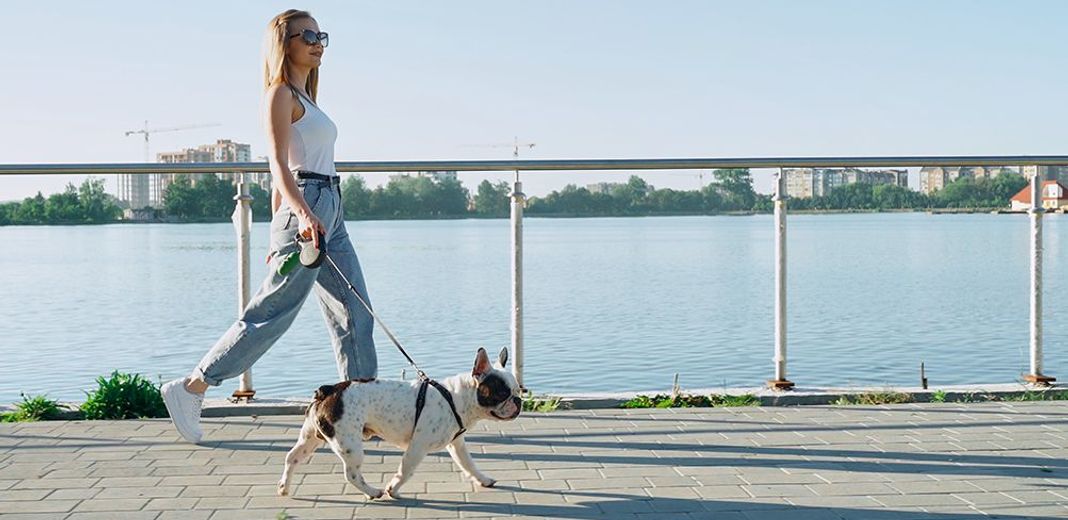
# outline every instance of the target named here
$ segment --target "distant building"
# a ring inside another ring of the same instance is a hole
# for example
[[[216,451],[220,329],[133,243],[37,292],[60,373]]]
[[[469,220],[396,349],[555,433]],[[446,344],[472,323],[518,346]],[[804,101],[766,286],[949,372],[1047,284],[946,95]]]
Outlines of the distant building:
[[[920,170],[920,191],[925,194],[930,194],[942,189],[947,185],[960,178],[965,177],[977,179],[982,178],[993,178],[1003,174],[1020,174],[1019,170],[1013,167],[999,166],[989,166],[985,167],[925,167]]]
[[[157,211],[150,207],[142,207],[138,208],[127,208],[123,210],[123,218],[126,220],[146,222],[153,221],[158,219]]]
[[[865,170],[857,168],[835,168],[831,169],[809,168],[789,168],[784,170],[787,196],[797,198],[808,198],[828,195],[832,189],[845,185],[859,183],[878,185],[893,185],[908,188],[908,170],[891,169],[887,170]]]
[[[234,142],[228,139],[220,139],[214,143],[172,152],[162,152],[157,154],[157,162],[164,163],[218,163],[251,162],[250,145]],[[269,172],[250,172],[245,174],[248,181],[257,184],[266,191],[271,191],[271,178]],[[237,183],[236,174],[228,173],[207,173],[203,174],[186,174],[194,184],[208,174]],[[161,198],[166,189],[180,174],[160,174],[160,190]]]
[[[607,194],[611,192],[614,187],[622,186],[625,184],[621,183],[600,182],[598,183],[586,184],[586,190],[592,194],[603,193]]]
[[[1026,180],[1030,181],[1037,172],[1041,172],[1043,177],[1043,181],[1055,180],[1062,181],[1068,181],[1068,166],[1025,166],[1020,168],[1020,173]]]
[[[586,184],[585,189],[592,194],[611,194],[615,189],[627,187],[630,183],[628,182],[597,182],[599,183]],[[640,194],[643,196],[656,190],[655,186],[651,184],[645,183],[644,191]]]
[[[1043,181],[1041,192],[1041,205],[1044,209],[1054,211],[1068,211],[1068,189],[1060,182],[1055,180]],[[1031,196],[1031,186],[1029,184],[1011,198],[1011,209],[1015,211],[1026,211],[1030,209],[1032,205]]]
[[[436,182],[440,182],[446,180],[457,180],[458,176],[456,171],[420,171],[414,172],[414,177],[427,177]],[[413,173],[409,172],[402,172],[390,175],[388,179],[391,181],[405,178],[413,176]]]

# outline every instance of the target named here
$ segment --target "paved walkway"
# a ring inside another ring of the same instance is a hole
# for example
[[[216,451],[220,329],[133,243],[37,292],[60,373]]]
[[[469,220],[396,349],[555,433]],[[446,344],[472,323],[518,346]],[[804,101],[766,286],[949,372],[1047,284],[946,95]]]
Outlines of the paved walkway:
[[[284,456],[296,437],[300,417],[206,419],[207,446],[180,444],[166,420],[110,422],[62,422],[0,425],[0,518],[114,519],[439,518],[496,517],[577,518],[853,519],[1068,518],[1068,402],[875,406],[558,412],[526,415],[511,424],[482,424],[467,436],[480,466],[499,481],[499,488],[478,491],[462,480],[446,454],[428,457],[406,488],[407,500],[367,502],[344,483],[335,455],[321,450],[296,478],[295,497],[279,498],[274,492]],[[370,483],[381,483],[394,471],[399,459],[394,447],[371,445],[364,469]]]

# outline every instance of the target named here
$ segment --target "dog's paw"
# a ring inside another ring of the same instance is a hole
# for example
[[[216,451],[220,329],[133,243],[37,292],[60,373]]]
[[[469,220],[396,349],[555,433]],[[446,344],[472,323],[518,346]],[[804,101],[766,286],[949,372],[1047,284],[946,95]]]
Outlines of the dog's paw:
[[[475,483],[481,486],[481,487],[490,488],[494,487],[497,482],[496,480],[488,477],[472,477],[471,480]]]
[[[388,486],[384,493],[394,500],[403,500],[404,497],[400,493],[398,489],[394,489],[392,486]]]
[[[368,500],[376,500],[380,499],[384,496],[384,492],[379,489],[372,489],[372,493],[364,493]]]
[[[289,491],[287,486],[286,486],[284,482],[279,482],[277,489],[277,494],[280,496],[287,496],[289,495]]]

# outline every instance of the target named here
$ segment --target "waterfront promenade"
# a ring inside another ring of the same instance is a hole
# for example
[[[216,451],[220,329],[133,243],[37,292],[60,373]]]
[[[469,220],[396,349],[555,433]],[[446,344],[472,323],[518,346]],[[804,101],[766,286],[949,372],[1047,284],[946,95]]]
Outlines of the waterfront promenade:
[[[577,518],[851,519],[1068,518],[1068,407],[1062,402],[995,403],[636,410],[587,410],[525,415],[510,424],[481,423],[467,436],[478,465],[499,481],[497,489],[474,489],[462,479],[445,453],[432,455],[420,466],[404,500],[368,502],[343,482],[337,457],[323,449],[297,474],[294,498],[276,497],[275,490],[284,455],[295,441],[301,417],[292,416],[205,418],[206,444],[197,447],[180,442],[167,420],[0,424],[0,518],[112,519],[441,518],[496,517]],[[395,470],[399,457],[394,447],[370,443],[364,472],[376,486]]]

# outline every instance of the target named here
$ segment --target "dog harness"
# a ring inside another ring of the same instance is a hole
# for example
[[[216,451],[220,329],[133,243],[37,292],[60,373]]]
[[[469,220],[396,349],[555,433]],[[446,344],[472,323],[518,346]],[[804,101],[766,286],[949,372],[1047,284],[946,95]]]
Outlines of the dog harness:
[[[367,310],[374,320],[378,322],[388,337],[416,371],[421,381],[417,397],[415,418],[413,426],[413,436],[425,404],[428,385],[433,385],[441,394],[448,404],[459,428],[458,432],[454,435],[452,441],[467,431],[456,409],[451,393],[441,385],[427,376],[403,348],[390,329],[386,326],[338,267],[329,254],[325,254],[326,259],[331,265],[339,276],[343,279],[350,290],[353,294]]]
[[[456,409],[451,393],[445,388],[434,380],[424,377],[420,385],[417,397],[415,419],[413,427],[413,436],[426,401],[427,385],[433,385],[441,394],[448,404],[453,414],[459,428],[459,430],[452,439],[453,441],[466,431],[461,418]]]

